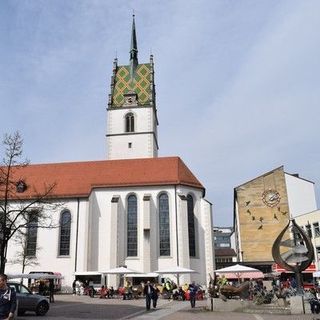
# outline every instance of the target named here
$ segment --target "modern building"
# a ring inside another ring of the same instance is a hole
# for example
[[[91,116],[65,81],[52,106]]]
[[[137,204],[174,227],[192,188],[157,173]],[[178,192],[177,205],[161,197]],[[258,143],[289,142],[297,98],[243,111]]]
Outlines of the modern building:
[[[302,228],[309,237],[311,239],[314,249],[314,266],[310,266],[315,268],[314,269],[313,271],[319,271],[320,269],[320,210],[314,210],[316,211],[309,212],[301,215],[295,218],[296,223]]]
[[[213,227],[214,237],[214,243],[215,255],[216,269],[223,268],[232,265],[236,260],[237,255],[234,249],[234,233],[232,227]]]
[[[302,178],[297,174],[290,174],[285,172],[283,166],[275,169],[234,188],[234,224],[236,240],[236,252],[239,260],[249,265],[256,267],[265,272],[270,272],[273,260],[271,249],[274,241],[287,224],[289,219],[296,218],[306,213],[317,209],[313,182]]]
[[[28,235],[28,254],[36,256],[38,265],[26,268],[25,272],[41,270],[59,272],[64,276],[63,285],[70,286],[76,274],[82,273],[95,274],[123,265],[142,273],[177,266],[194,269],[197,273],[181,275],[181,282],[195,281],[202,284],[206,284],[215,267],[214,260],[212,206],[205,198],[205,188],[179,157],[158,157],[158,124],[154,78],[154,65],[152,55],[149,63],[139,63],[136,37],[135,22],[133,18],[130,57],[129,65],[118,65],[117,58],[114,62],[107,111],[107,159],[103,161],[37,164],[22,168],[15,176],[16,181],[22,181],[26,187],[16,192],[12,200],[32,201],[36,193],[42,190],[45,184],[57,183],[50,195],[50,202],[59,205],[54,211],[46,212],[52,219],[52,224],[57,228],[47,229],[39,228],[38,221],[32,221]],[[8,250],[7,272],[21,272],[21,266],[12,262],[19,248],[15,242],[11,241]],[[119,277],[109,274],[106,278],[106,284],[115,286],[119,285]],[[30,213],[38,208],[30,206]],[[174,274],[165,275],[176,280]]]

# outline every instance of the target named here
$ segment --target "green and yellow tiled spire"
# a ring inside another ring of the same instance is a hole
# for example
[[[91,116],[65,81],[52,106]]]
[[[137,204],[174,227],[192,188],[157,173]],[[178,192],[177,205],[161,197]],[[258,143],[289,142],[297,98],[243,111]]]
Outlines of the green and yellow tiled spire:
[[[135,17],[133,14],[130,54],[130,65],[118,65],[117,59],[114,60],[113,69],[113,74],[111,80],[111,93],[109,96],[108,107],[111,108],[115,107],[117,108],[123,106],[124,102],[124,95],[128,93],[136,93],[137,96],[138,106],[151,105],[155,104],[154,70],[153,63],[153,55],[150,56],[150,63],[138,64],[138,56],[137,41],[135,25]]]

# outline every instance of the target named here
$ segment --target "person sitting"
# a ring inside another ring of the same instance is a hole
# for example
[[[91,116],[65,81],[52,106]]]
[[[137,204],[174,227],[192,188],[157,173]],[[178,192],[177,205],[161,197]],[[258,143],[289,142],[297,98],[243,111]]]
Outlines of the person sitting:
[[[222,276],[218,278],[218,282],[217,282],[220,287],[221,287],[228,284],[228,280],[226,279],[225,275],[222,275]]]
[[[186,297],[185,299],[185,293],[181,286],[180,286],[177,292],[178,296],[177,295],[178,300],[180,300],[185,301]]]
[[[103,284],[100,289],[100,297],[98,298],[102,299],[106,299],[107,294],[107,290],[105,286]]]
[[[172,296],[173,292],[173,287],[171,281],[169,281],[168,278],[164,284],[163,289],[166,294],[166,297],[170,300]]]
[[[112,285],[109,289],[107,294],[108,298],[113,298],[115,293],[115,291]]]
[[[310,303],[311,313],[314,314],[319,314],[320,310],[320,302],[317,297],[316,290],[313,288],[311,288],[309,292],[310,292],[309,305]]]

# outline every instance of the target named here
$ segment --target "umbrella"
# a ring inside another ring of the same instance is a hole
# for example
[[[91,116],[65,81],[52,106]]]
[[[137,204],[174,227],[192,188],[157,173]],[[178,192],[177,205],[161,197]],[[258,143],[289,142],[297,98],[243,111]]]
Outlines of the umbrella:
[[[216,273],[220,275],[225,275],[226,278],[238,278],[238,280],[241,278],[262,278],[264,277],[263,273],[259,270],[254,268],[242,265],[237,264],[235,265],[215,270]]]
[[[104,274],[117,275],[123,276],[124,279],[126,276],[127,275],[140,273],[139,272],[122,266],[120,267],[113,268],[102,272],[100,272]],[[122,283],[121,279],[120,282],[121,283]]]
[[[132,270],[128,268],[124,267],[116,267],[118,268],[113,268],[106,271],[101,272],[101,273],[106,274],[125,275],[123,274],[136,274],[140,272],[133,270]]]
[[[186,274],[195,273],[196,271],[191,269],[185,268],[178,266],[172,266],[174,267],[169,267],[167,268],[154,271],[155,273],[166,274]]]
[[[177,283],[179,286],[179,278],[180,274],[185,274],[196,273],[196,271],[191,269],[185,268],[178,266],[171,266],[173,267],[169,267],[162,269],[161,269],[154,271],[155,273],[164,274],[175,274],[177,277]]]
[[[313,272],[313,277],[320,277],[320,271],[315,271],[317,272]]]
[[[159,274],[157,273],[153,273],[149,272],[151,273],[144,273],[130,274],[129,277],[136,278],[140,277],[141,278],[155,278],[159,276]]]

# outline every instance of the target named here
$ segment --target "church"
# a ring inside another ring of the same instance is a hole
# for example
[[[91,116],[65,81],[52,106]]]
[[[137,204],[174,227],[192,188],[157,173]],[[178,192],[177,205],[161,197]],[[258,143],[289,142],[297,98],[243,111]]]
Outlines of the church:
[[[37,266],[27,266],[25,272],[36,271],[49,271],[62,273],[62,286],[70,287],[77,274],[104,273],[104,271],[121,266],[146,274],[162,269],[178,267],[193,269],[196,273],[180,275],[180,283],[195,281],[200,284],[207,284],[215,268],[214,264],[212,204],[205,199],[205,188],[179,157],[158,157],[158,126],[153,55],[148,63],[138,63],[138,54],[135,21],[133,16],[129,65],[119,65],[117,59],[114,59],[107,110],[107,130],[106,134],[107,154],[106,160],[95,161],[35,164],[29,165],[20,170],[18,179],[26,186],[17,192],[17,199],[29,201],[45,182],[57,184],[50,195],[50,201],[60,205],[49,213],[56,227],[49,229],[37,228],[37,221],[33,222],[32,232],[27,232],[27,255],[36,256]],[[14,241],[9,242],[6,273],[21,272],[21,265],[12,262],[19,249]],[[118,276],[105,274],[105,283],[116,287],[119,280]],[[176,279],[172,273],[159,276]]]

